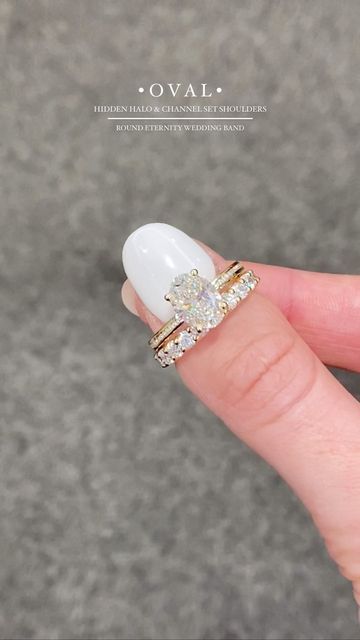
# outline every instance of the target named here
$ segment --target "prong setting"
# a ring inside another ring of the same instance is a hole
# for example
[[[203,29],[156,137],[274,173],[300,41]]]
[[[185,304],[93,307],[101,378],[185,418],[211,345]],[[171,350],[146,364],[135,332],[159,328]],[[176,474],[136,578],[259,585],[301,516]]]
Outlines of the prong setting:
[[[196,344],[210,330],[218,325],[230,311],[234,309],[249,295],[259,282],[259,278],[250,270],[245,271],[238,262],[234,262],[228,269],[220,274],[211,282],[199,276],[196,268],[187,273],[177,276],[172,283],[169,292],[164,296],[165,300],[171,303],[175,311],[174,316],[150,339],[149,344],[156,350],[155,358],[164,368],[174,363]],[[174,332],[183,324],[187,325],[176,336]]]
[[[228,313],[229,309],[229,308],[228,304],[224,301],[223,300],[220,304],[220,306],[225,316]]]

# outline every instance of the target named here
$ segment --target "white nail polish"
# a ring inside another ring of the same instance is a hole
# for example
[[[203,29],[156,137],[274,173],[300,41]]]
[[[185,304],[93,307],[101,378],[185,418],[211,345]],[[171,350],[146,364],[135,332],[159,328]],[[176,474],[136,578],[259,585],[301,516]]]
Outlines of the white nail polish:
[[[211,280],[215,277],[215,267],[210,257],[195,241],[183,232],[173,226],[161,223],[151,223],[140,227],[130,235],[124,244],[122,258],[126,274],[140,298],[149,310],[162,321],[168,320],[174,313],[173,308],[169,302],[165,301],[164,296],[169,290],[170,285],[175,276],[189,272],[194,268],[198,270],[199,275]]]

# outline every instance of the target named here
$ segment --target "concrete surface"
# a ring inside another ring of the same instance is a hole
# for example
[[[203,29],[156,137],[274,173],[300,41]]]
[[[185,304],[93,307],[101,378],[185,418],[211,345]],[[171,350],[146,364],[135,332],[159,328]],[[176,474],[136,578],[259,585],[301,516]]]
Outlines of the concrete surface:
[[[145,347],[148,331],[121,308],[118,292],[122,280],[121,245],[129,232],[146,221],[172,222],[231,257],[237,256],[318,270],[351,272],[359,269],[359,33],[360,5],[357,1],[273,2],[220,2],[3,0],[0,7],[3,69],[2,110],[1,317],[0,321],[2,422],[0,488],[0,557],[1,575],[0,630],[1,638],[298,639],[353,639],[359,636],[351,590],[332,565],[306,512],[275,473],[245,448],[179,384],[175,372],[158,371]],[[210,82],[224,88],[218,103],[268,104],[269,113],[254,120],[243,135],[205,134],[117,134],[103,115],[93,113],[93,104],[147,103],[136,88],[152,81]],[[353,393],[359,391],[359,377],[338,374]]]

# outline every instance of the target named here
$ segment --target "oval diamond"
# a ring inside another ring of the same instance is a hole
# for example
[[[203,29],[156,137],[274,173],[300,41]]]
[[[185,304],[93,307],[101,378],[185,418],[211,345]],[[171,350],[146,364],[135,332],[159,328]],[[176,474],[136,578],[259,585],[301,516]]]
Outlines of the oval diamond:
[[[222,307],[222,297],[213,284],[209,281],[195,273],[185,274],[178,275],[173,281],[167,297],[174,308],[177,315],[185,322],[192,327],[203,330],[212,328],[216,326],[220,323],[224,316],[224,311]]]

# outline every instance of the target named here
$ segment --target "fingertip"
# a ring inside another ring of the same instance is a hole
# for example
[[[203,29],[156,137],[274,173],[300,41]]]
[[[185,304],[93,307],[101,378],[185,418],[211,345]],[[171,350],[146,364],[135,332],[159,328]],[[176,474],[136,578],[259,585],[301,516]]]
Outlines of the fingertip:
[[[121,290],[121,296],[124,306],[134,315],[138,317],[154,331],[158,330],[162,324],[159,319],[154,316],[145,306],[138,297],[130,281],[127,279],[124,283]]]
[[[137,316],[139,315],[136,306],[136,298],[134,290],[129,280],[127,279],[122,286],[121,293],[122,302],[127,309],[129,311],[133,314]]]

